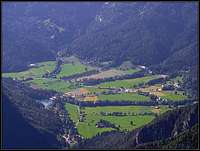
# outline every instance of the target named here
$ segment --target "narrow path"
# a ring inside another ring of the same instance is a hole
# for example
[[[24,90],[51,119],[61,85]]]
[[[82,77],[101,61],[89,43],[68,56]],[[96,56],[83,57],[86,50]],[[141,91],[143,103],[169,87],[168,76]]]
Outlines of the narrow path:
[[[80,107],[78,105],[77,107],[79,118],[80,120]],[[78,120],[75,125],[76,125],[76,128],[78,126],[79,122],[79,120]]]

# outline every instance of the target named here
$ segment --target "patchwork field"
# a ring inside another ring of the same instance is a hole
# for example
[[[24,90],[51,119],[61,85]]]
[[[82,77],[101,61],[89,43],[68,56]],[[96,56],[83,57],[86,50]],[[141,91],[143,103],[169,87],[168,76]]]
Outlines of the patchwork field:
[[[125,70],[113,69],[108,69],[110,70],[102,71],[100,73],[89,76],[85,76],[85,77],[78,78],[78,80],[89,79],[101,79],[108,78],[116,76],[120,76],[128,74],[132,74],[137,72],[140,70],[136,69],[129,69]]]
[[[16,78],[20,80],[28,78],[34,78],[23,82],[29,83],[31,87],[38,89],[42,89],[53,90],[65,93],[65,96],[70,95],[81,101],[109,101],[148,101],[150,97],[141,95],[136,92],[137,89],[143,92],[150,92],[155,95],[169,100],[177,101],[187,99],[187,96],[183,95],[183,93],[178,91],[177,90],[176,95],[174,91],[162,91],[161,84],[157,84],[153,86],[148,86],[136,88],[136,86],[143,85],[151,80],[160,78],[162,75],[151,75],[139,78],[131,79],[118,80],[109,82],[105,82],[94,86],[86,86],[80,83],[75,80],[67,81],[59,79],[64,76],[69,76],[79,74],[93,69],[97,69],[97,67],[92,67],[88,65],[83,64],[75,57],[65,58],[65,62],[61,67],[61,72],[55,76],[57,78],[41,78],[45,73],[50,72],[54,70],[57,62],[53,61],[43,62],[35,64],[37,66],[31,68],[26,71],[15,73],[4,73],[2,77],[7,77]],[[87,107],[81,107],[72,104],[66,103],[65,108],[68,112],[70,117],[73,121],[78,130],[80,135],[86,138],[90,138],[100,133],[107,131],[115,130],[124,131],[129,131],[147,124],[153,120],[156,116],[154,115],[162,114],[170,109],[166,106],[161,106],[157,107],[153,106],[109,106]],[[112,68],[108,70],[92,75],[80,78],[87,78],[98,79],[119,76],[127,74],[131,74],[139,71],[139,69],[133,69],[129,68],[130,64],[131,63],[127,63],[122,66],[117,68]],[[181,78],[176,78],[172,80],[178,81]],[[109,91],[109,95],[102,92],[107,92]],[[127,88],[125,89],[118,89],[120,88]],[[98,125],[100,122],[100,126]]]
[[[80,115],[76,106],[68,103],[66,103],[65,107],[67,111],[68,111],[71,118],[75,123],[77,125],[78,131],[81,135],[87,138],[92,138],[90,137],[94,136],[99,133],[106,131],[114,130],[114,128],[108,128],[110,127],[104,128],[100,128],[96,127],[97,122],[101,120],[101,119],[104,120],[108,121],[113,124],[121,130],[121,131],[132,130],[148,123],[154,119],[156,117],[153,115],[142,115],[140,114],[147,113],[155,113],[155,112],[159,114],[163,113],[170,109],[165,106],[160,106],[160,108],[155,111],[155,107],[143,106],[116,106],[96,107],[85,107],[81,109],[80,109],[82,113],[84,116],[84,120],[81,122],[79,121]],[[109,112],[107,113],[121,112],[127,114],[127,116],[104,116],[100,113],[103,112]],[[133,111],[136,115],[130,115]]]
[[[188,98],[185,94],[184,96],[182,91],[177,91],[176,90],[177,94],[175,94],[175,91],[164,91],[160,88],[162,88],[161,85],[152,85],[154,86],[150,86],[143,88],[142,88],[137,89],[143,92],[150,92],[150,93],[162,98],[165,99],[176,101],[185,100],[183,99],[188,99]]]

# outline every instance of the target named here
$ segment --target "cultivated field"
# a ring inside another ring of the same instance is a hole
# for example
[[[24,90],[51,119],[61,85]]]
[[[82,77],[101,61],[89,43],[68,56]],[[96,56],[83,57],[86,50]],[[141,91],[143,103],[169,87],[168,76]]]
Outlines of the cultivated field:
[[[55,68],[56,62],[52,61],[37,63],[37,67],[30,68],[26,71],[15,73],[6,73],[2,75],[5,77],[9,77],[21,79],[29,78],[33,78],[33,80],[23,81],[30,84],[32,88],[41,89],[54,90],[58,92],[68,93],[68,95],[74,95],[78,99],[82,101],[112,101],[146,101],[151,99],[147,96],[140,95],[134,91],[126,91],[129,93],[125,93],[126,89],[117,89],[120,88],[125,88],[134,90],[140,90],[144,92],[151,92],[151,93],[166,99],[178,101],[187,98],[180,92],[177,94],[171,91],[158,91],[159,88],[161,88],[161,83],[153,86],[147,86],[147,84],[145,88],[134,88],[140,84],[144,84],[151,80],[155,79],[160,78],[160,75],[152,75],[139,78],[131,79],[118,80],[109,82],[105,82],[94,86],[86,86],[80,83],[76,82],[60,80],[60,77],[73,75],[85,72],[95,68],[84,64],[80,63],[80,61],[72,57],[65,62],[62,66],[61,72],[54,78],[41,78],[45,73],[53,71]],[[170,109],[166,106],[161,106],[157,108],[153,106],[116,106],[82,107],[66,103],[65,108],[68,112],[70,117],[74,122],[80,134],[81,135],[86,138],[90,138],[100,133],[113,130],[128,131],[142,126],[150,122],[155,118],[155,114],[161,114]],[[128,68],[126,64],[118,68],[114,68],[89,76],[85,77],[90,78],[98,79],[119,76],[127,74],[131,74],[139,71],[140,70]],[[100,128],[97,124],[101,120],[105,120],[115,127],[104,126]],[[107,92],[111,90],[110,94],[103,94],[103,92]],[[114,88],[113,92],[110,88]]]
[[[181,92],[177,92],[177,93],[176,95],[174,91],[163,91],[161,96],[159,97],[166,99],[174,101],[179,101],[184,100],[189,98],[187,96],[182,94]]]
[[[104,95],[103,94],[98,96],[98,100],[102,100],[113,101],[125,101],[123,100],[128,101],[146,101],[150,99],[149,97],[137,94],[138,93],[122,93],[118,94],[114,94]]]
[[[189,98],[185,95],[182,94],[184,93],[180,91],[176,91],[178,93],[176,94],[175,95],[175,91],[163,91],[161,88],[162,88],[161,85],[157,84],[158,85],[148,86],[144,88],[139,88],[138,90],[142,91],[143,92],[150,92],[150,93],[162,98],[165,99],[176,101],[185,100],[183,99],[187,99]]]
[[[112,77],[125,75],[130,74],[131,74],[135,73],[139,71],[138,69],[129,69],[125,70],[113,69],[108,69],[110,70],[102,71],[100,73],[89,76],[82,77],[77,79],[77,80],[92,79],[101,79],[108,78]]]
[[[57,76],[57,78],[59,78],[65,76],[69,76],[81,73],[88,71],[89,71],[93,68],[88,66],[87,66],[80,63],[72,63],[74,64],[70,63],[65,64],[61,65],[62,70],[61,71]]]
[[[116,106],[96,107],[86,107],[80,110],[82,111],[85,117],[82,123],[77,121],[80,119],[76,119],[79,117],[78,107],[77,109],[76,105],[72,105],[68,103],[66,103],[65,107],[73,121],[76,123],[78,130],[79,134],[87,138],[92,138],[90,137],[94,136],[99,133],[106,131],[115,130],[112,128],[100,128],[96,127],[96,123],[101,119],[108,121],[112,123],[122,131],[127,130],[132,130],[148,123],[154,119],[156,117],[153,115],[141,115],[113,116],[104,116],[100,113],[103,112],[107,112],[111,113],[116,112],[122,112],[128,114],[134,112],[135,114],[148,113],[154,113],[156,112],[160,114],[165,112],[170,109],[164,106],[159,107],[161,108],[155,111],[154,107],[144,106]],[[131,120],[132,122],[134,124],[131,124]]]
[[[140,84],[145,83],[151,80],[159,78],[159,76],[155,76],[157,75],[153,76],[148,76],[140,78],[131,79],[125,80],[118,80],[110,82],[107,82],[97,85],[98,87],[107,88],[119,88],[123,87],[128,88],[133,88],[134,86],[138,86]]]
[[[41,79],[36,79],[28,81],[25,83],[30,83],[30,84],[34,89],[34,87],[37,88],[43,89],[52,90],[60,92],[68,92],[72,90],[73,88],[74,90],[75,85],[74,87],[71,83],[56,79],[51,79],[39,78]]]
[[[12,73],[3,73],[3,77],[7,77],[16,78],[20,80],[28,78],[41,78],[43,74],[44,75],[46,72],[50,72],[54,70],[56,62],[54,61],[49,61],[45,62],[37,63],[35,65],[38,67],[33,67],[25,71]]]

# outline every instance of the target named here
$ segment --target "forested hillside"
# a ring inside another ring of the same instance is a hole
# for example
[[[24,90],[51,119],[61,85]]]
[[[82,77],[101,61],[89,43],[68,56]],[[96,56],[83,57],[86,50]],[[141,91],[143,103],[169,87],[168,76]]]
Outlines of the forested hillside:
[[[104,3],[100,2],[96,3],[88,2],[80,3],[76,2],[60,3],[42,3],[37,2],[31,3],[28,2],[24,3],[4,3],[3,8],[3,59],[3,71],[15,71],[24,69],[30,63],[47,60],[53,60],[57,56],[57,52],[63,50],[68,54],[75,54],[84,59],[95,59],[95,61],[113,61],[114,64],[130,59],[133,63],[156,67],[155,69],[160,72],[170,72],[182,69],[189,69],[197,64],[196,59],[197,55],[197,3],[193,2],[181,2],[167,3],[159,2],[155,3],[151,2],[128,2],[124,3],[118,2],[108,2]]]
[[[198,148],[198,139],[197,139],[199,134],[198,130],[199,126],[197,123],[196,125],[192,126],[192,128],[188,130],[187,130],[180,134],[174,137],[161,141],[157,141],[140,145],[139,145],[135,148],[140,149],[171,149],[175,149],[173,148],[180,149],[194,149]]]
[[[149,66],[154,65],[159,65],[159,67],[162,72],[166,72],[183,69],[187,69],[198,63],[196,61],[197,55],[197,4],[193,2],[181,2],[167,3],[159,2],[155,3],[151,2],[141,2],[127,3],[112,2],[108,3],[105,3],[97,14],[95,18],[88,27],[86,34],[82,35],[72,42],[68,50],[70,50],[85,59],[90,59],[92,58],[101,61],[114,61],[114,63],[126,60],[130,60],[134,63],[141,64]]]
[[[101,5],[100,3],[94,3],[86,2],[82,3],[76,2],[75,3],[71,2],[65,3],[66,2],[54,3],[50,2],[46,3],[38,2],[26,2],[12,3],[4,2],[2,7],[3,11],[2,23],[3,49],[3,71],[7,72],[10,71],[19,71],[26,68],[28,64],[47,60],[55,60],[58,51],[65,49],[70,44],[72,40],[84,33],[86,28],[90,22],[94,17],[97,11]]]
[[[14,149],[19,148],[17,149],[26,148],[59,148],[57,147],[61,145],[60,144],[56,139],[55,135],[43,130],[39,130],[28,123],[26,119],[20,114],[19,109],[14,106],[11,102],[11,100],[6,96],[8,95],[3,95],[3,105],[2,109],[3,109],[2,113],[3,113],[2,119],[3,123],[2,125],[3,135],[2,133],[3,142],[2,147],[5,148],[10,149]]]
[[[59,118],[56,114],[49,110],[45,109],[41,103],[37,103],[36,100],[29,96],[32,94],[26,94],[25,89],[26,89],[25,85],[21,85],[21,84],[9,79],[4,79],[3,82],[3,103],[2,101],[3,109],[3,147],[6,148],[60,148],[61,144],[56,137],[57,134],[62,133],[62,124]],[[33,90],[28,92],[35,92]]]

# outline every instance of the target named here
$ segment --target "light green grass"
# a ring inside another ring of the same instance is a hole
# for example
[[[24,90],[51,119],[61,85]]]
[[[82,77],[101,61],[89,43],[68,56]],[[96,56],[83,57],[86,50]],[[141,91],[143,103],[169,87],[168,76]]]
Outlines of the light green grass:
[[[97,87],[93,86],[95,87],[89,87],[85,86],[84,88],[86,88],[88,90],[92,93],[99,93],[108,91],[108,89],[101,89]]]
[[[28,81],[27,83],[31,83],[30,84],[42,89],[52,90],[60,92],[67,92],[72,90],[74,88],[71,88],[71,84],[68,82],[67,82],[60,80],[55,79],[51,79],[39,78],[41,79],[36,79]]]
[[[64,106],[67,111],[69,111],[69,114],[70,118],[75,122],[73,123],[77,123],[79,119],[79,117],[78,106],[67,103],[66,102],[65,106]]]
[[[188,97],[187,96],[182,94],[179,92],[176,94],[174,94],[174,91],[164,91],[161,93],[165,94],[163,96],[159,96],[162,98],[174,101],[178,101],[188,99]]]
[[[137,69],[126,69],[128,70],[123,70],[124,74],[132,74],[137,72],[141,70]]]
[[[155,107],[145,106],[107,106],[103,107],[86,107],[80,110],[85,113],[85,120],[82,122],[78,122],[77,128],[80,135],[81,135],[87,138],[90,138],[102,132],[114,130],[113,128],[98,128],[96,127],[96,123],[101,119],[106,120],[114,124],[119,127],[121,131],[132,130],[136,128],[140,127],[152,121],[152,120],[156,117],[152,115],[148,115],[124,116],[103,116],[99,113],[102,112],[127,112],[125,113],[131,112],[138,113],[142,113],[146,112],[147,113],[152,113],[153,108]],[[79,118],[79,117],[76,105],[72,105],[68,103],[66,105],[66,109],[68,110],[70,117],[76,124]],[[165,111],[170,110],[165,106],[161,106],[160,108],[161,112],[159,113],[167,112]],[[133,121],[134,125],[131,125],[131,121]]]
[[[88,66],[78,63],[73,63],[75,64],[68,63],[70,64],[65,64],[61,65],[61,69],[62,67],[61,72],[56,76],[59,78],[65,76],[69,76],[85,72],[91,70],[92,68]]]
[[[3,77],[7,77],[16,78],[20,80],[22,80],[24,78],[30,78],[28,77],[35,78],[41,78],[43,74],[44,75],[46,72],[50,72],[54,70],[56,62],[54,61],[49,61],[45,62],[37,63],[35,64],[39,67],[34,67],[29,69],[25,71],[12,73],[3,73]]]
[[[118,80],[110,82],[106,82],[98,85],[97,86],[108,88],[121,88],[119,87],[131,88],[138,85],[138,84],[145,83],[151,80],[158,78],[158,76],[147,76],[145,77],[132,79],[124,80]]]
[[[149,97],[137,94],[138,93],[122,93],[118,94],[114,94],[104,95],[103,94],[98,96],[98,100],[102,100],[115,101],[121,101],[125,100],[126,101],[145,101],[149,100]]]

